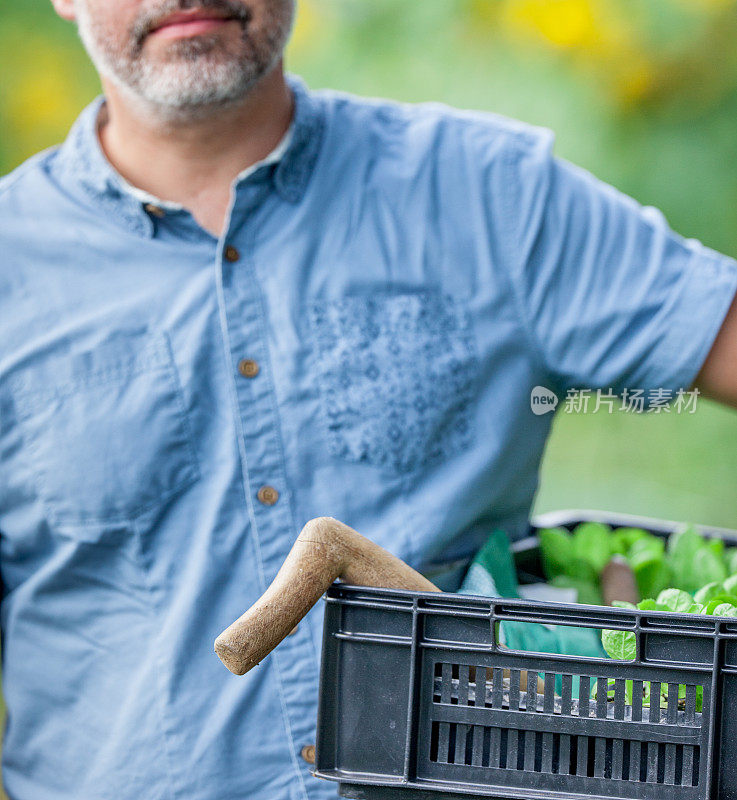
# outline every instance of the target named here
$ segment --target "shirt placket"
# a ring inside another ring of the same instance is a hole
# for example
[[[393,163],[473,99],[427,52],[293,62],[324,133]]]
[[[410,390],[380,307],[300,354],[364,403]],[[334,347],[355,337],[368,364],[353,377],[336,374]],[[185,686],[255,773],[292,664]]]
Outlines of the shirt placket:
[[[232,377],[237,417],[237,427],[251,535],[254,541],[260,590],[264,591],[279,570],[298,533],[293,514],[291,493],[287,480],[269,347],[266,303],[256,270],[254,242],[258,221],[271,188],[264,182],[253,184],[248,181],[238,187],[218,250],[218,264],[221,288],[221,318]],[[314,729],[319,667],[309,631],[304,624],[297,627],[271,655],[290,749],[290,761],[300,777],[302,792],[306,798],[305,780],[311,780],[308,770],[314,760]]]

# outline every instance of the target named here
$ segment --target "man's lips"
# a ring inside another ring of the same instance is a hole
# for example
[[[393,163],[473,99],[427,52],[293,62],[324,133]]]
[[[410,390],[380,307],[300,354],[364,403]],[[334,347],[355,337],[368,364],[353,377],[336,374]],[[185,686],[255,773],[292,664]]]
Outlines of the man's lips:
[[[228,23],[236,21],[231,17],[224,17],[213,12],[194,11],[196,12],[182,12],[171,15],[160,21],[150,33],[159,38],[178,38],[198,35],[220,29]]]

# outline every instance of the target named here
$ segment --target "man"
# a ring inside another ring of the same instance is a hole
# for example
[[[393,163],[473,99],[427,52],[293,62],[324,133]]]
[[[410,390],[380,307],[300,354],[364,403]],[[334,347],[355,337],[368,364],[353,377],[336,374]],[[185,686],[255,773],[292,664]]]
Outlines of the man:
[[[3,749],[3,779],[12,800],[313,799],[335,797],[335,786],[311,778],[322,609],[317,607],[269,658],[242,679],[227,672],[211,649],[215,636],[253,603],[274,576],[303,523],[318,515],[336,516],[449,587],[457,588],[460,571],[494,525],[520,537],[526,528],[550,416],[531,413],[530,391],[539,384],[563,396],[572,386],[675,391],[696,384],[704,394],[737,404],[737,262],[670,231],[663,217],[552,155],[552,132],[489,114],[458,111],[436,104],[412,106],[308,89],[297,77],[284,75],[281,57],[295,11],[290,0],[53,0],[57,13],[76,23],[105,91],[82,113],[63,144],[35,156],[0,182],[0,566],[2,573],[3,686],[9,715]]]

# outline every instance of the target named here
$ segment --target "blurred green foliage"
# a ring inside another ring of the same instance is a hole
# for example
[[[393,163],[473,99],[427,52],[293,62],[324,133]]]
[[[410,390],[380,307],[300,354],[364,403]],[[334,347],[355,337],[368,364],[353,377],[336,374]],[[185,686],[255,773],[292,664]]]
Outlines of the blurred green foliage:
[[[387,96],[408,101],[435,100],[463,107],[488,109],[554,129],[557,135],[556,152],[645,203],[662,208],[674,230],[737,257],[737,170],[731,168],[737,157],[737,0],[430,0],[298,0],[298,16],[287,56],[287,68],[303,75],[311,87],[329,86],[366,95]],[[606,508],[737,527],[734,484],[737,473],[737,414],[701,400],[695,415],[558,414],[544,462],[536,510],[573,505]],[[49,0],[0,1],[0,173],[6,172],[36,151],[62,140],[81,107],[101,89],[73,26],[55,17]]]

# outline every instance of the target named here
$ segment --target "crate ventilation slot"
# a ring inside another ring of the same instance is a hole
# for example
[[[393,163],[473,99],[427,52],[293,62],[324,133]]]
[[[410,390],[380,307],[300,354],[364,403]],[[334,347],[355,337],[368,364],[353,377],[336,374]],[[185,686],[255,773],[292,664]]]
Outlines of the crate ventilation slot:
[[[432,699],[434,711],[430,730],[429,759],[432,763],[548,774],[584,778],[597,778],[683,787],[698,787],[702,714],[697,711],[704,689],[698,685],[636,681],[595,676],[554,673],[527,673],[523,671],[439,662],[435,664]],[[643,704],[643,700],[659,697],[661,703]],[[464,722],[450,719],[462,715]]]

